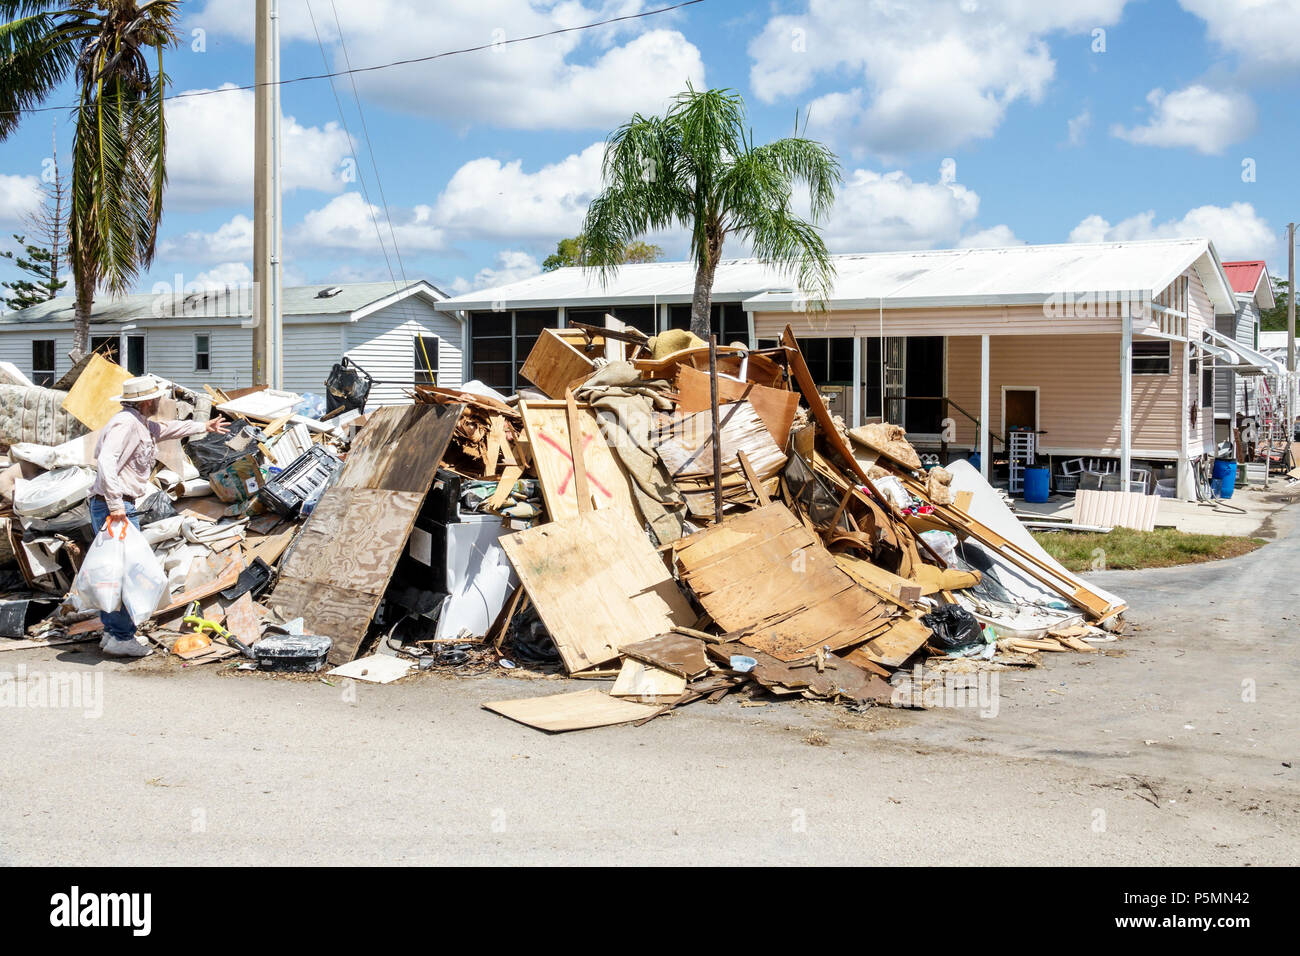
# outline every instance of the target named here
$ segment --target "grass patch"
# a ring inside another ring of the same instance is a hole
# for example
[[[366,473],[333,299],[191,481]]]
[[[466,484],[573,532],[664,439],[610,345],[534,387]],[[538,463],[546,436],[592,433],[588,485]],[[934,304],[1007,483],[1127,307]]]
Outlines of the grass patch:
[[[1115,528],[1110,534],[1074,532],[1033,532],[1033,536],[1051,555],[1068,569],[1075,572],[1104,569],[1121,570],[1166,567],[1198,563],[1234,557],[1253,551],[1266,542],[1263,538],[1186,533],[1171,529],[1158,529],[1147,533],[1124,528]]]

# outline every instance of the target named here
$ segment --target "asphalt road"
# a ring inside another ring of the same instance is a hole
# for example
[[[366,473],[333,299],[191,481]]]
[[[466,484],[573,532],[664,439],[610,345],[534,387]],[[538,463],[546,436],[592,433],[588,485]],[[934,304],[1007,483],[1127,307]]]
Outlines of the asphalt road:
[[[0,782],[0,862],[12,864],[760,863],[965,864],[1247,864],[1294,862],[1300,818],[1295,762],[1300,730],[1300,669],[1295,640],[1300,534],[1293,508],[1272,519],[1277,541],[1248,556],[1212,565],[1098,576],[1132,604],[1130,633],[1103,655],[1054,654],[1042,668],[1000,674],[995,717],[971,709],[875,710],[861,717],[823,703],[787,702],[758,707],[699,703],[647,724],[549,736],[480,709],[483,701],[587,686],[562,680],[422,675],[397,685],[332,687],[318,681],[104,660],[92,645],[5,653],[0,669],[30,686],[56,673],[91,680],[82,707],[0,707],[7,756]]]

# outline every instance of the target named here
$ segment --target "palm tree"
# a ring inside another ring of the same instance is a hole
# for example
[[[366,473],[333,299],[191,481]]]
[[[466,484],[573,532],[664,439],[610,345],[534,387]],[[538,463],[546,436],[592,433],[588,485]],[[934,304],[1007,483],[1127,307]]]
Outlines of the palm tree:
[[[97,3],[68,0],[0,0],[0,141],[16,130],[24,113],[41,105],[71,75],[77,84],[67,248],[77,294],[73,352],[78,356],[89,348],[89,321],[96,291],[102,285],[114,294],[128,291],[140,271],[153,263],[165,181],[165,145],[163,51],[178,41],[177,21],[180,0],[107,0]]]
[[[688,90],[676,96],[664,118],[635,115],[608,138],[603,163],[603,190],[590,204],[582,231],[584,237],[583,264],[607,281],[617,270],[627,244],[645,232],[680,225],[690,230],[696,277],[692,304],[691,331],[704,339],[709,335],[712,286],[725,239],[732,234],[748,242],[756,258],[789,274],[818,309],[829,293],[835,269],[814,223],[830,211],[841,170],[835,154],[821,143],[796,135],[759,146],[746,133],[744,100],[733,90],[717,89],[698,91],[688,84]],[[811,200],[811,222],[791,212],[792,190],[797,183],[807,184]]]

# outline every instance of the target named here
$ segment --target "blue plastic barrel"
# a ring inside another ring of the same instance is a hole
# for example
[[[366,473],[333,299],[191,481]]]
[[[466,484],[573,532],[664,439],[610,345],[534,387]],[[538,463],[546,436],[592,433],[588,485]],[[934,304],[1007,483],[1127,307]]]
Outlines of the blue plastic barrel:
[[[1044,503],[1048,501],[1050,494],[1050,486],[1049,469],[1045,467],[1026,467],[1024,473],[1024,501],[1031,503]]]
[[[1212,470],[1212,477],[1220,479],[1221,490],[1220,497],[1225,500],[1231,498],[1236,483],[1238,464],[1235,460],[1225,459],[1215,459]]]

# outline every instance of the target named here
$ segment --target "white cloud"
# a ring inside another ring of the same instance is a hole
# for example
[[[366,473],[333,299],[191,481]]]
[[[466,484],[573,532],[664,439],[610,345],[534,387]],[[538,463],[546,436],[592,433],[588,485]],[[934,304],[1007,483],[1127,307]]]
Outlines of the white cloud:
[[[1146,96],[1152,112],[1146,125],[1127,128],[1117,124],[1111,127],[1112,135],[1138,145],[1165,147],[1190,147],[1204,154],[1220,154],[1226,146],[1244,139],[1253,132],[1256,122],[1255,106],[1249,97],[1241,93],[1215,91],[1199,84],[1168,93],[1157,87]]]
[[[1027,241],[1017,238],[1009,225],[1000,224],[995,226],[968,234],[957,242],[956,246],[960,248],[999,248],[1018,245],[1025,245]]]
[[[526,252],[515,250],[502,250],[495,255],[496,267],[486,267],[478,271],[472,279],[457,277],[451,281],[449,291],[457,295],[479,289],[493,287],[510,283],[531,277],[541,272],[541,266],[535,257]]]
[[[1067,121],[1067,135],[1069,146],[1082,146],[1087,129],[1091,126],[1092,117],[1089,109],[1085,108],[1082,112]]]
[[[1178,0],[1183,8],[1206,21],[1208,37],[1221,47],[1242,57],[1242,67],[1251,70],[1280,67],[1289,68],[1300,66],[1300,45],[1295,41],[1300,32],[1300,5],[1293,0]]]
[[[1023,98],[1038,103],[1054,75],[1055,65],[1045,40],[1053,32],[1078,32],[1117,22],[1126,0],[1086,0],[1057,4],[1018,0],[910,0],[906,3],[864,5],[858,0],[809,0],[807,14],[774,16],[750,45],[751,84],[759,99],[769,103],[803,94],[823,75],[852,77],[851,87],[837,102],[824,95],[813,102],[842,116],[855,99],[863,103],[853,123],[841,123],[841,138],[885,155],[952,146],[993,135],[1010,104]]]
[[[303,246],[320,249],[346,250],[358,255],[383,256],[383,248],[387,248],[389,257],[393,255],[389,225],[382,209],[366,202],[359,192],[348,192],[334,198],[322,208],[307,213],[300,225],[290,231],[285,241],[286,249],[290,246]],[[401,254],[425,251],[441,251],[447,248],[445,233],[434,223],[432,208],[426,205],[418,205],[410,210],[392,210],[393,228]],[[376,221],[382,242],[376,232]]]
[[[955,244],[978,214],[980,199],[974,191],[956,182],[915,182],[902,171],[880,173],[865,169],[855,169],[847,176],[829,218],[823,225],[823,238],[831,251],[840,253],[924,249]]]
[[[0,223],[15,225],[21,223],[25,216],[35,212],[44,200],[37,177],[30,175],[13,175],[0,173]]]
[[[478,158],[465,163],[453,175],[435,203],[435,218],[439,225],[463,238],[494,238],[556,240],[579,232],[589,202],[600,189],[603,144],[595,143],[579,152],[531,173],[525,172],[520,159],[504,163],[492,158]]]
[[[1194,208],[1181,218],[1157,223],[1154,211],[1142,212],[1113,224],[1101,216],[1094,214],[1083,219],[1070,233],[1069,242],[1090,242],[1193,237],[1206,237],[1212,240],[1221,258],[1229,260],[1247,258],[1268,258],[1276,255],[1281,244],[1279,235],[1255,210],[1252,204],[1238,202],[1226,207],[1207,205]]]
[[[187,208],[201,208],[216,204],[249,205],[253,196],[254,125],[254,100],[252,91],[235,89],[228,83],[219,88],[228,92],[174,99],[167,106],[168,142],[168,203]],[[344,187],[344,160],[352,157],[348,135],[333,121],[322,126],[304,126],[291,116],[282,117],[282,188],[286,194],[300,188],[338,194]]]
[[[254,224],[250,218],[242,214],[237,214],[229,221],[210,232],[200,230],[188,232],[179,237],[164,239],[159,244],[159,255],[165,258],[182,259],[192,262],[227,262],[234,259],[251,260],[253,252]]]
[[[251,285],[253,278],[253,274],[249,266],[244,262],[237,262],[233,261],[219,264],[210,269],[200,273],[196,276],[195,281],[198,285],[206,289],[245,287]]]
[[[701,54],[679,31],[664,28],[674,18],[661,16],[592,31],[579,31],[518,43],[502,42],[644,10],[643,0],[605,0],[589,7],[575,0],[546,4],[517,0],[477,0],[473,3],[438,4],[435,17],[427,0],[371,0],[336,5],[353,68],[495,43],[491,49],[355,75],[362,94],[388,106],[465,127],[480,125],[527,129],[606,128],[627,119],[634,111],[658,111],[690,81],[704,86],[705,72]],[[251,41],[252,3],[213,0],[191,20],[195,25]],[[316,44],[316,36],[303,4],[286,4],[281,23],[282,37]],[[316,11],[323,39],[332,45],[336,37],[332,11]],[[334,68],[346,67],[339,49],[335,48]]]

